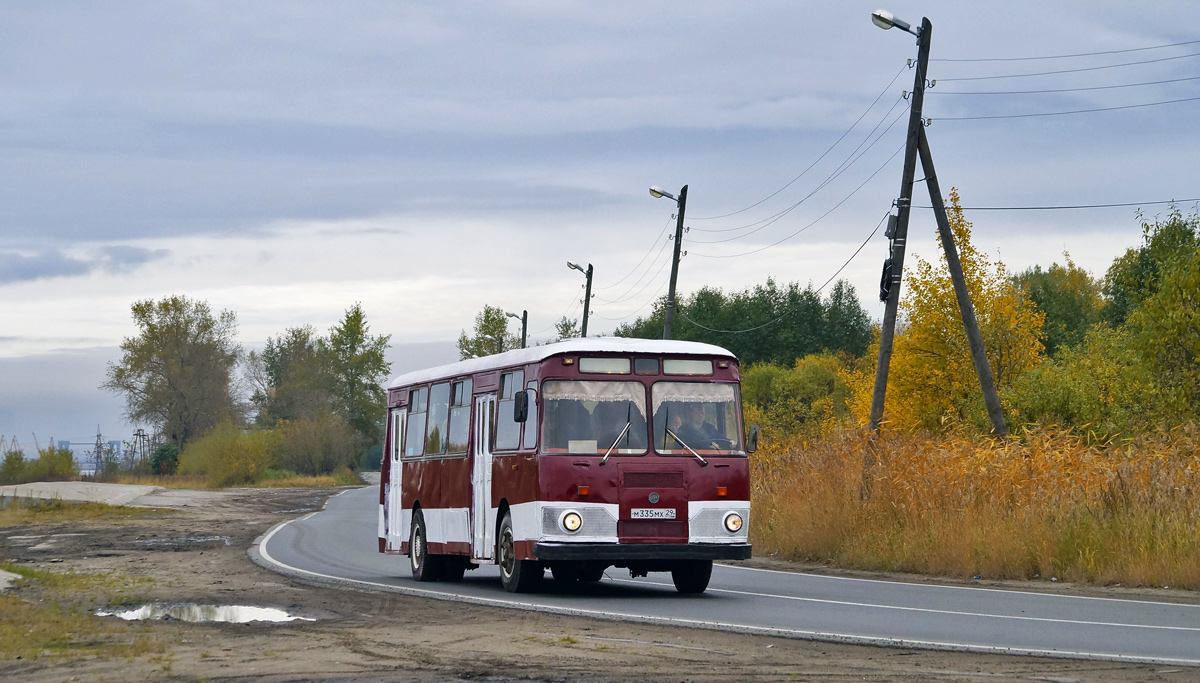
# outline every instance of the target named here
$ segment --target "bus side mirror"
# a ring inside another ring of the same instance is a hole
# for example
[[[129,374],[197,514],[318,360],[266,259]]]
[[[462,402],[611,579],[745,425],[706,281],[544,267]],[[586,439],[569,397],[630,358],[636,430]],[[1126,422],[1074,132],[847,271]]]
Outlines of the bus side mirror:
[[[752,425],[749,430],[747,440],[746,451],[749,453],[753,453],[757,450],[760,431],[759,425]]]
[[[521,391],[514,396],[514,413],[513,418],[514,422],[521,423],[526,422],[528,417],[529,395],[529,391]]]

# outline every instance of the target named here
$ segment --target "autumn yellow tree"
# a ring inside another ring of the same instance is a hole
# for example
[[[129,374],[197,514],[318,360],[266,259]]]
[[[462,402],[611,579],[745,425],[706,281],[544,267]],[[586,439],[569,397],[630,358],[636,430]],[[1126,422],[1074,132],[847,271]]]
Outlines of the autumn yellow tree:
[[[905,429],[921,428],[937,430],[965,423],[986,426],[989,422],[944,254],[937,268],[914,254],[915,266],[906,270],[890,372],[884,419],[888,425]],[[1009,387],[1021,373],[1039,363],[1044,350],[1040,338],[1044,317],[1025,293],[1011,282],[1001,261],[992,261],[971,243],[971,224],[964,216],[957,190],[951,189],[948,205],[948,218],[997,389]],[[851,404],[857,417],[865,419],[863,408],[869,407],[874,365],[847,382],[855,394]],[[870,352],[876,358],[878,351],[877,341]]]

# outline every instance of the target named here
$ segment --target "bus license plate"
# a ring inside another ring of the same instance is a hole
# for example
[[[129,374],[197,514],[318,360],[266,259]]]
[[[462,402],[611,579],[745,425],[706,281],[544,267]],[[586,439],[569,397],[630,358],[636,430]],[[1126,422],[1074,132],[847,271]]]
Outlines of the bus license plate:
[[[675,519],[677,511],[673,508],[631,508],[631,519]]]

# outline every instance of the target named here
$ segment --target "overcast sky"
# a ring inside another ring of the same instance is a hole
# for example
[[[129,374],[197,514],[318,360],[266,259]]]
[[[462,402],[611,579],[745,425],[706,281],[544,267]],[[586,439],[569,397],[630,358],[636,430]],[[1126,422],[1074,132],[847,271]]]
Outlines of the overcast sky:
[[[561,315],[579,316],[583,279],[565,261],[594,264],[596,296],[590,330],[604,333],[642,313],[665,291],[672,201],[650,197],[647,186],[690,187],[679,289],[751,287],[769,277],[821,287],[860,247],[898,195],[914,37],[898,30],[880,31],[868,18],[881,2],[479,2],[4,3],[0,12],[0,435],[87,440],[98,426],[114,438],[127,438],[119,400],[96,389],[122,338],[135,333],[128,310],[134,300],[183,294],[238,313],[241,343],[251,349],[296,324],[326,329],[359,300],[375,332],[391,334],[396,372],[456,359],[453,341],[486,303],[529,315],[531,339],[546,338]],[[1014,2],[892,2],[888,9],[916,26],[924,15],[932,20],[928,135],[943,190],[958,186],[966,207],[1141,203],[1150,217],[1167,210],[1153,201],[1200,197],[1200,101],[1131,106],[1200,97],[1200,41],[1189,32],[1194,2]],[[1141,235],[1134,206],[1101,210],[972,212],[976,245],[1015,271],[1060,260],[1064,251],[1097,276]],[[843,271],[875,319],[883,314],[875,295],[887,243],[880,232]],[[909,251],[936,260],[932,213],[916,210]],[[971,118],[1115,107],[1124,109],[1057,116],[993,119]],[[1027,61],[954,61],[1098,53],[1110,54]],[[1027,90],[1059,92],[1012,95],[953,94]],[[916,205],[928,205],[924,185],[917,184]],[[1052,75],[964,80],[1050,71]]]

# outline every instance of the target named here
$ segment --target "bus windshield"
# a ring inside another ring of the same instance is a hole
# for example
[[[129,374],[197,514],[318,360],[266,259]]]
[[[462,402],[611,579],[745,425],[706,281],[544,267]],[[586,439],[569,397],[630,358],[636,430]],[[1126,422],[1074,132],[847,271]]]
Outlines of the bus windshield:
[[[741,451],[739,420],[739,405],[737,387],[732,384],[685,382],[656,382],[652,389],[654,444],[658,452],[670,454],[687,454],[691,452],[703,454],[724,454]]]
[[[629,381],[592,381],[548,380],[543,387],[543,401],[545,408],[543,427],[543,450],[547,453],[602,455],[614,454],[631,455],[642,455],[647,452],[648,438],[645,388],[641,383]]]

